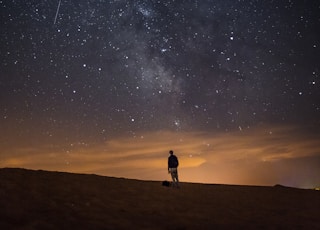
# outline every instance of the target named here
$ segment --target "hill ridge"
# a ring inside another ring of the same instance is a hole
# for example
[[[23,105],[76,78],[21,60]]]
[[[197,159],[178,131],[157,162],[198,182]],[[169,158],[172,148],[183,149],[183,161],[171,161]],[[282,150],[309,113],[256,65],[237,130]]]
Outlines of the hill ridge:
[[[85,174],[8,168],[0,169],[0,229],[15,229],[19,228],[30,229],[68,229],[72,228],[85,229],[176,229],[191,229],[198,228],[203,229],[241,227],[248,229],[267,228],[313,229],[320,228],[320,222],[318,216],[318,209],[320,205],[320,195],[318,191],[281,187],[251,186],[187,183],[182,183],[182,189],[174,189],[162,186],[159,181],[145,181],[132,179],[109,177],[92,174]]]

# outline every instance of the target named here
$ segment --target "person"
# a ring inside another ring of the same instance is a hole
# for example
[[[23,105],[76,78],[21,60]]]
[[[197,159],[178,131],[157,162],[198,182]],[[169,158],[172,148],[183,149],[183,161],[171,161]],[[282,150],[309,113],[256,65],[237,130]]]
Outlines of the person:
[[[179,188],[178,170],[177,169],[179,165],[179,163],[178,158],[174,155],[172,150],[170,150],[169,153],[170,154],[168,158],[168,173],[171,174],[172,179],[173,183],[172,182],[172,187],[176,187]]]

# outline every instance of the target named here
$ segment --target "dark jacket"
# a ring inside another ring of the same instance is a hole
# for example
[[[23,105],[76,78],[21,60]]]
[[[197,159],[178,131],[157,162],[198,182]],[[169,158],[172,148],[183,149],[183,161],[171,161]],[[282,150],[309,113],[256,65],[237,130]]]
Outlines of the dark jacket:
[[[169,156],[168,161],[168,169],[171,168],[177,168],[179,164],[178,158],[174,155],[173,154]]]

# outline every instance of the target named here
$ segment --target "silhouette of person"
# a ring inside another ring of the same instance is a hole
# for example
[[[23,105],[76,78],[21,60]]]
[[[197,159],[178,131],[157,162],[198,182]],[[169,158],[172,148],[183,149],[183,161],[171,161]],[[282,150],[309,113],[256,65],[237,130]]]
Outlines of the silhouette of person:
[[[168,158],[168,173],[170,173],[173,181],[172,186],[175,187],[179,188],[178,170],[177,169],[179,165],[179,163],[178,158],[174,155],[172,150],[170,150],[169,153],[170,154]]]

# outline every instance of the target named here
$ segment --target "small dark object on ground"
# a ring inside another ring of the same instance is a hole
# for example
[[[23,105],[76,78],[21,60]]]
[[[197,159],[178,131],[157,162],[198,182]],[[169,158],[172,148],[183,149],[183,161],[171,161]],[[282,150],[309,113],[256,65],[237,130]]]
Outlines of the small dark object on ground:
[[[168,181],[163,181],[162,184],[162,186],[170,187],[171,185],[172,184]]]

